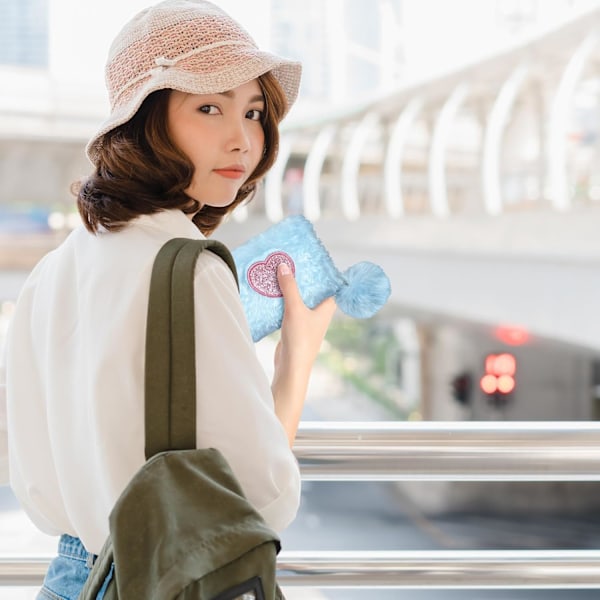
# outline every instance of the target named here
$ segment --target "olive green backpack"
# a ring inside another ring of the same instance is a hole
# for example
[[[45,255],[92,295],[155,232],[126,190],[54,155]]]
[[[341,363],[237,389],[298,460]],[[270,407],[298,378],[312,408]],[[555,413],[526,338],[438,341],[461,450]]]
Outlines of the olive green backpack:
[[[102,590],[105,600],[272,600],[284,598],[276,582],[276,557],[280,547],[279,539],[248,501],[224,457],[216,448],[196,449],[196,392],[194,330],[194,270],[197,257],[206,248],[223,258],[237,279],[235,264],[226,247],[216,241],[176,238],[166,243],[157,255],[152,274],[147,322],[145,393],[146,461],[116,502],[109,518],[110,535],[92,569],[78,600],[94,600]]]

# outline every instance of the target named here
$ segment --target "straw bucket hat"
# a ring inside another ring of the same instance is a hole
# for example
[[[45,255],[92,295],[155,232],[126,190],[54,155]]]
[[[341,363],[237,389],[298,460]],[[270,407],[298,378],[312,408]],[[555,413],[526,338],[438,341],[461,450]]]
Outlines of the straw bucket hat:
[[[95,162],[104,135],[108,132],[131,119],[147,96],[154,91],[167,88],[195,94],[212,94],[231,90],[269,71],[276,77],[285,94],[289,109],[297,98],[301,72],[299,63],[260,50],[247,32],[221,9],[210,2],[202,0],[166,0],[139,13],[119,32],[110,49],[105,74],[111,109],[110,115],[87,145],[86,152],[91,161]]]

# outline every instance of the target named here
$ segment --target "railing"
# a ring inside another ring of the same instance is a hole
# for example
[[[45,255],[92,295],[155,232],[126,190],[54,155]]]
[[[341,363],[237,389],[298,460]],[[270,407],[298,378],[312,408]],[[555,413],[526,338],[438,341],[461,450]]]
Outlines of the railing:
[[[324,551],[282,552],[278,564],[278,580],[281,585],[293,587],[346,588],[413,588],[566,589],[600,589],[600,551],[423,551],[335,552]],[[49,565],[49,558],[0,558],[0,586],[39,586]]]
[[[368,481],[433,480],[472,481],[600,481],[600,424],[587,422],[567,423],[387,423],[319,423],[303,423],[297,438],[295,450],[305,480]],[[502,551],[476,551],[282,552],[278,564],[278,580],[285,586],[378,588],[550,588],[565,589],[600,588],[600,550]],[[0,558],[0,586],[31,586],[40,584],[49,562],[48,558],[12,558]]]
[[[592,422],[545,423],[535,422],[402,422],[350,423],[312,422],[301,425],[294,449],[305,480],[368,481],[434,480],[457,481],[600,481],[600,425]]]

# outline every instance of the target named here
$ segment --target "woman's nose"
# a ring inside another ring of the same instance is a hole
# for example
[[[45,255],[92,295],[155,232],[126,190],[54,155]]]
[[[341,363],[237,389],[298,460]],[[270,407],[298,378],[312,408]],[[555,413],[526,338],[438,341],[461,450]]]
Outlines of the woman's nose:
[[[231,123],[230,126],[228,142],[228,149],[231,151],[247,152],[250,148],[251,144],[251,140],[245,120],[236,120]]]

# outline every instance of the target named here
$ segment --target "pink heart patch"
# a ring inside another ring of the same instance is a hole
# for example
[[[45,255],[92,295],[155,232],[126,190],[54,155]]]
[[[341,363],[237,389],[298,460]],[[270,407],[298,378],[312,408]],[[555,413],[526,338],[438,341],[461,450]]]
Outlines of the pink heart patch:
[[[285,262],[289,266],[293,273],[295,273],[295,265],[293,259],[287,254],[281,251],[277,251],[268,255],[264,261],[258,261],[254,263],[248,268],[247,275],[247,279],[250,286],[258,293],[264,296],[272,298],[283,297],[277,280],[277,268],[280,263]]]

